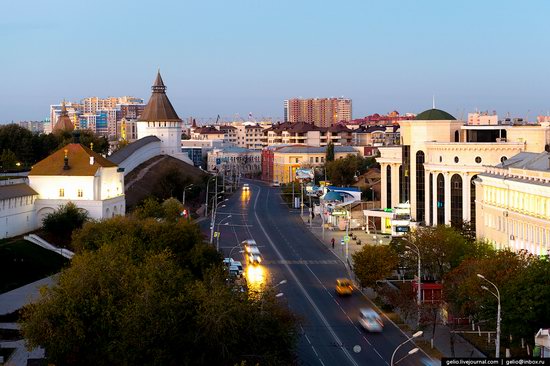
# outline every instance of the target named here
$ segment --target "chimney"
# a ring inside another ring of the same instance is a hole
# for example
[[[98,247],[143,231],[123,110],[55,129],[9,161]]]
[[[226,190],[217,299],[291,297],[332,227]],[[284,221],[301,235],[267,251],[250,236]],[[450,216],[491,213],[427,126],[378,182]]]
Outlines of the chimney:
[[[95,157],[91,156],[89,158],[89,164],[92,165],[94,164],[94,158]]]
[[[63,170],[69,170],[70,168],[70,166],[68,164],[68,149],[64,149],[64,163]]]

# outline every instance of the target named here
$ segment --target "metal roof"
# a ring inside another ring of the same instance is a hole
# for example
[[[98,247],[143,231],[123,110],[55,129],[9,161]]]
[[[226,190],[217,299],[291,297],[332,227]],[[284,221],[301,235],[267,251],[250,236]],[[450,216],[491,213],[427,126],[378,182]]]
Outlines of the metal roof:
[[[26,183],[19,183],[17,184],[12,184],[4,185],[0,186],[0,200],[3,200],[11,198],[22,197],[27,196],[38,195],[38,193],[34,190]]]
[[[145,146],[150,143],[154,142],[161,141],[158,137],[150,135],[152,136],[147,136],[133,142],[112,154],[107,159],[115,164],[119,164],[125,160],[141,147]]]
[[[166,88],[163,82],[159,71],[154,84],[152,87],[152,95],[139,118],[138,121],[154,122],[181,122],[181,121],[174,109],[165,92]]]

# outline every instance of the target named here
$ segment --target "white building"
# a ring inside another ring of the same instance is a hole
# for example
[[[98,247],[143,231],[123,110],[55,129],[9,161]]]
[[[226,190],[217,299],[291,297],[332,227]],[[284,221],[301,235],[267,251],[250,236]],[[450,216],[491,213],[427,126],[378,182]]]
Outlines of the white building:
[[[181,148],[182,121],[178,116],[174,109],[165,92],[166,88],[161,77],[160,72],[158,72],[154,85],[152,87],[152,94],[142,114],[138,119],[137,126],[137,134],[139,139],[149,136],[155,136],[161,140],[159,155],[170,155],[187,163],[193,165],[187,154],[182,153]]]
[[[36,224],[40,226],[45,215],[55,210],[61,205],[72,202],[79,207],[88,211],[90,217],[94,219],[102,219],[125,214],[124,175],[119,171],[118,166],[105,158],[80,144],[71,143],[67,145],[33,166],[29,176],[29,186],[39,194],[34,203],[37,217]]]
[[[495,165],[523,151],[542,152],[550,142],[550,129],[548,124],[515,126],[507,125],[496,125],[484,126],[468,125],[445,112],[437,109],[432,109],[419,114],[415,120],[405,120],[400,122],[401,145],[378,147],[381,155],[377,160],[381,165],[381,200],[382,208],[392,208],[409,200],[411,207],[411,218],[415,221],[428,225],[447,224],[458,221],[469,221],[475,225],[475,204],[476,192],[474,182],[478,174],[484,172],[486,165]]]
[[[22,179],[0,181],[0,238],[7,238],[23,234],[36,229],[36,211],[34,203],[39,194],[29,186],[22,177]]]
[[[543,255],[550,254],[550,153],[546,152],[538,153],[523,152],[493,167],[486,167],[484,173],[479,174],[476,182],[477,237],[487,239],[500,249],[508,248],[515,251],[526,250],[532,254]]]
[[[241,174],[254,175],[260,173],[261,169],[261,151],[242,148],[240,147],[225,147],[227,148],[214,149],[208,152],[207,169],[210,172],[224,172],[229,171],[233,173]]]

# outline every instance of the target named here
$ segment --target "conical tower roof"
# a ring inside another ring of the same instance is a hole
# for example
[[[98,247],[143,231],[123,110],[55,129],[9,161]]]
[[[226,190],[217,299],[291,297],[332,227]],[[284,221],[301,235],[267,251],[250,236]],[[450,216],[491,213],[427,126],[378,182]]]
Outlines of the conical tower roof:
[[[72,132],[74,129],[74,125],[69,116],[65,105],[65,102],[63,100],[61,113],[57,120],[57,121],[53,129],[54,132],[59,131],[67,131]]]
[[[159,71],[158,72],[154,84],[152,87],[152,95],[138,120],[140,121],[155,122],[181,122],[181,120],[178,116],[173,107],[166,94],[166,89]]]

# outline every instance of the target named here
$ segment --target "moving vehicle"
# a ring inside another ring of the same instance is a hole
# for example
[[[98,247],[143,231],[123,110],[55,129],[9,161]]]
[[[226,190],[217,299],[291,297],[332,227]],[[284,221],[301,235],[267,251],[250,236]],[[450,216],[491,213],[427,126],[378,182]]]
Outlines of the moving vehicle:
[[[352,295],[353,291],[353,285],[350,279],[344,278],[340,278],[336,280],[336,293],[341,296],[348,295]]]
[[[248,191],[249,189],[249,184],[245,183],[244,185],[243,183],[243,191]]]
[[[272,185],[272,187],[280,187],[280,183],[276,181],[276,183],[275,181]]]
[[[241,245],[242,245],[246,253],[249,253],[251,248],[254,247],[258,248],[257,247],[257,243],[252,239],[249,239],[242,241]]]
[[[247,254],[247,257],[248,263],[253,264],[260,264],[262,260],[261,255],[259,250],[256,246],[252,246],[251,245],[250,250]]]
[[[370,332],[381,332],[383,329],[383,322],[381,318],[377,312],[372,309],[368,308],[360,308],[359,321],[360,325],[366,330]]]

